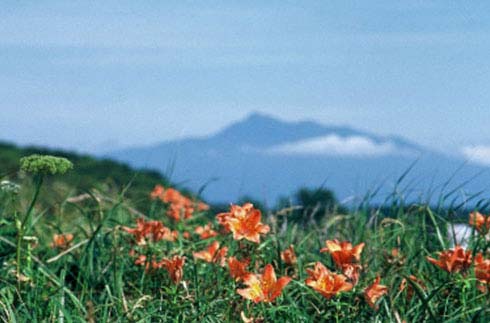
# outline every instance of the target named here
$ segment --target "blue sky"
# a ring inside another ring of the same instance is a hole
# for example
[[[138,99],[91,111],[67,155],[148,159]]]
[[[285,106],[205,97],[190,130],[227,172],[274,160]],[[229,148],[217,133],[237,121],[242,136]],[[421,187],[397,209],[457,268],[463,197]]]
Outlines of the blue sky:
[[[23,143],[33,143],[89,151],[151,143],[182,136],[208,134],[254,111],[260,111],[291,120],[308,118],[329,124],[344,124],[381,134],[397,134],[424,145],[449,152],[459,151],[466,146],[490,147],[490,2],[484,1],[284,1],[82,1],[3,1],[0,10],[0,139]]]

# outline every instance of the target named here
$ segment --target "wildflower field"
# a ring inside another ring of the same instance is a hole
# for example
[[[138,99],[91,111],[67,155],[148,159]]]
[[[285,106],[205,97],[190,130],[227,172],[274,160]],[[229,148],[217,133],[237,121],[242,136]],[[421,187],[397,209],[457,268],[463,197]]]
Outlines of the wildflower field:
[[[232,204],[220,211],[196,197],[163,183],[148,190],[143,200],[131,200],[131,182],[118,192],[90,189],[80,192],[70,188],[48,204],[39,202],[40,196],[49,196],[56,188],[49,180],[70,172],[73,165],[67,159],[48,156],[32,156],[21,160],[17,183],[3,176],[0,192],[0,316],[4,322],[46,321],[71,322],[320,322],[488,322],[490,318],[490,258],[486,236],[490,228],[490,217],[484,216],[485,204],[481,203],[465,216],[464,221],[472,227],[471,237],[466,247],[458,246],[445,234],[454,224],[450,207],[434,207],[421,203],[406,204],[400,196],[391,196],[383,206],[371,206],[367,201],[347,210],[329,209],[317,220],[299,222],[290,220],[293,213],[312,220],[314,211],[294,205],[275,210],[261,210],[251,203]],[[142,204],[148,205],[145,211],[137,208]]]

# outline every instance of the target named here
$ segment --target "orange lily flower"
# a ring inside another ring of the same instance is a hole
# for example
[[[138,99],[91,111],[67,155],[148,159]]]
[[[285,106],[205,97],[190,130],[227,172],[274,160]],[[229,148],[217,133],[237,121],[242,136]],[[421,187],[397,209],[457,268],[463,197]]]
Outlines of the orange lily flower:
[[[50,247],[54,248],[67,249],[71,243],[74,238],[74,235],[70,233],[66,233],[68,234],[54,234],[53,236],[53,240]]]
[[[151,199],[163,199],[164,189],[165,188],[161,185],[156,185],[153,190],[150,194]]]
[[[465,251],[462,247],[457,245],[454,249],[446,250],[438,253],[440,258],[437,260],[431,257],[427,257],[427,260],[431,263],[450,273],[455,273],[459,272],[464,271],[470,267],[472,259],[471,251]]]
[[[361,243],[354,247],[353,247],[351,243],[347,241],[340,242],[336,240],[327,240],[325,243],[326,247],[321,249],[320,252],[329,252],[337,266],[341,267],[345,264],[351,264],[360,261],[360,257],[363,249],[366,243]]]
[[[226,260],[226,256],[228,249],[227,247],[222,247],[224,248],[219,249],[220,244],[216,241],[215,240],[212,244],[207,247],[207,249],[198,252],[194,252],[193,255],[195,259],[200,259],[205,261],[211,263],[211,262],[220,263],[221,266],[224,266]]]
[[[225,228],[233,233],[233,239],[238,240],[245,239],[256,243],[260,243],[260,234],[266,234],[270,231],[270,227],[260,222],[261,220],[261,210],[255,209],[251,203],[246,203],[243,207],[232,205],[229,213],[222,213],[217,215],[218,220]]]
[[[469,224],[474,227],[475,227],[475,229],[481,233],[486,234],[490,229],[490,215],[486,216],[483,215],[479,212],[471,212],[469,218]]]
[[[242,289],[237,289],[237,293],[247,299],[251,300],[255,303],[264,302],[268,303],[274,301],[281,294],[283,289],[291,280],[291,278],[285,275],[277,280],[274,269],[271,264],[266,264],[263,275],[248,274],[243,278],[244,284],[248,286],[248,288]]]
[[[341,271],[355,286],[358,283],[361,270],[362,270],[362,266],[358,264],[345,264],[341,267]]]
[[[219,244],[220,245],[218,241],[215,241],[204,250],[198,252],[194,252],[193,255],[195,259],[199,259],[203,260],[207,262],[213,262],[214,257],[219,248]]]
[[[146,221],[141,218],[136,220],[137,222],[137,227],[135,228],[123,227],[123,230],[129,233],[134,235],[137,245],[143,245],[147,244],[147,240],[157,242],[161,240],[174,241],[177,239],[178,234],[176,231],[172,231],[168,228],[164,226],[162,222],[158,221]]]
[[[218,235],[218,233],[211,228],[211,223],[208,223],[208,224],[204,226],[200,226],[196,227],[194,232],[199,235],[202,240],[203,240],[214,237]]]
[[[174,230],[175,231],[173,231],[166,227],[160,222],[157,222],[156,227],[153,231],[153,240],[156,241],[164,240],[173,242],[174,241],[178,238],[178,232]]]
[[[214,258],[214,262],[219,264],[222,268],[223,267],[226,265],[226,260],[227,260],[226,256],[228,252],[228,247],[222,247],[216,254]]]
[[[349,291],[353,288],[353,284],[347,281],[347,277],[341,274],[337,274],[333,273],[326,268],[322,263],[316,262],[315,266],[313,270],[307,268],[307,272],[309,276],[305,281],[305,284],[318,292],[323,296],[328,299],[330,299],[338,293],[343,292]]]
[[[478,280],[480,284],[479,283],[478,289],[483,292],[486,293],[490,284],[490,259],[484,259],[482,254],[478,253],[475,258],[475,266],[474,270],[475,272],[475,276]]]
[[[281,258],[284,263],[289,265],[293,265],[297,263],[297,257],[294,250],[294,246],[292,245],[290,245],[287,249],[281,252]]]
[[[378,283],[380,283],[380,277],[378,276],[375,280],[373,284],[367,287],[364,291],[364,295],[366,300],[370,307],[376,310],[379,308],[376,304],[376,303],[382,296],[387,294],[389,289],[385,286]]]
[[[336,240],[328,240],[325,242],[326,246],[319,251],[324,252],[329,252],[333,260],[337,267],[341,269],[342,273],[348,277],[356,285],[358,281],[360,272],[362,269],[361,265],[357,264],[360,260],[361,254],[364,247],[366,243],[361,243],[353,247],[351,243],[347,241],[340,242]]]
[[[168,272],[170,276],[170,277],[175,284],[179,284],[183,276],[183,269],[185,262],[186,257],[176,255],[170,259],[164,259],[159,263],[161,267],[165,268]]]
[[[259,210],[255,210],[255,211],[245,218],[236,218],[230,219],[230,227],[233,234],[233,239],[238,240],[245,239],[256,243],[260,243],[260,234],[266,234],[270,231],[270,227],[260,222],[261,218],[261,213]]]
[[[182,218],[187,219],[191,218],[194,211],[194,209],[187,203],[171,203],[167,211],[167,215],[176,221],[180,221]]]
[[[226,232],[230,232],[231,231],[229,223],[229,219],[234,218],[243,218],[247,216],[253,209],[254,211],[253,204],[249,203],[245,203],[243,206],[235,205],[232,204],[230,207],[230,212],[221,213],[217,215],[216,216],[217,222],[225,228]]]
[[[237,258],[233,257],[229,257],[228,260],[228,264],[230,272],[230,276],[237,281],[241,280],[249,273],[246,268],[250,263],[250,259],[247,259],[243,261],[239,261]]]
[[[177,190],[173,188],[168,188],[164,190],[164,194],[162,196],[162,202],[167,203],[174,203],[178,204],[182,202],[184,200],[184,196]]]
[[[198,202],[197,205],[197,210],[200,211],[206,211],[210,209],[209,205],[203,202]]]

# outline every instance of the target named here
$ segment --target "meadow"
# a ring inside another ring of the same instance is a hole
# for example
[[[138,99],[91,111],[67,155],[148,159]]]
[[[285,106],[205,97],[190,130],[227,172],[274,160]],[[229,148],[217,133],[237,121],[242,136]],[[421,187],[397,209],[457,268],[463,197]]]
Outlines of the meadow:
[[[162,178],[147,182],[146,191],[132,178],[117,184],[104,182],[104,178],[95,178],[81,188],[74,181],[68,184],[60,179],[75,177],[78,162],[59,157],[36,155],[23,158],[0,176],[0,316],[4,322],[351,322],[484,322],[490,321],[489,293],[490,273],[489,243],[486,236],[490,228],[490,217],[483,215],[487,204],[483,200],[456,220],[454,215],[461,212],[461,206],[433,205],[403,201],[402,195],[392,194],[383,205],[370,205],[369,198],[352,207],[327,207],[282,204],[280,208],[265,210],[245,201],[219,208],[209,205],[190,192],[181,190]],[[445,234],[459,220],[472,226],[470,241],[463,249]]]

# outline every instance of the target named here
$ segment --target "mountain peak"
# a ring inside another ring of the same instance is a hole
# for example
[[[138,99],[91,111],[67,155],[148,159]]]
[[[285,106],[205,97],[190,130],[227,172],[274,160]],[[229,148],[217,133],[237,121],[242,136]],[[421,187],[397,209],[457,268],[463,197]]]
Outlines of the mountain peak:
[[[252,112],[241,121],[244,122],[277,122],[280,120],[278,120],[271,115],[262,112],[256,111],[254,111]]]
[[[326,136],[335,136],[343,138],[348,138],[353,137],[371,141],[378,144],[389,142],[404,148],[413,150],[420,151],[420,147],[400,138],[394,137],[386,137],[373,134],[351,128],[347,126],[339,126],[325,125],[311,120],[297,121],[285,121],[268,114],[260,112],[253,112],[241,120],[237,121],[211,137],[215,145],[226,145],[238,147],[244,147],[269,148],[278,145],[292,143],[305,140],[314,140],[322,138]]]
[[[243,119],[230,125],[215,135],[214,139],[227,142],[232,142],[235,144],[241,144],[257,146],[267,146],[277,144],[288,141],[319,135],[325,132],[327,128],[317,123],[311,122],[289,122],[278,119],[270,115],[259,112],[253,112]]]
[[[261,128],[279,128],[288,123],[281,120],[271,115],[260,112],[252,112],[244,118],[228,126],[225,130],[233,129],[236,131],[237,129],[250,130]]]

